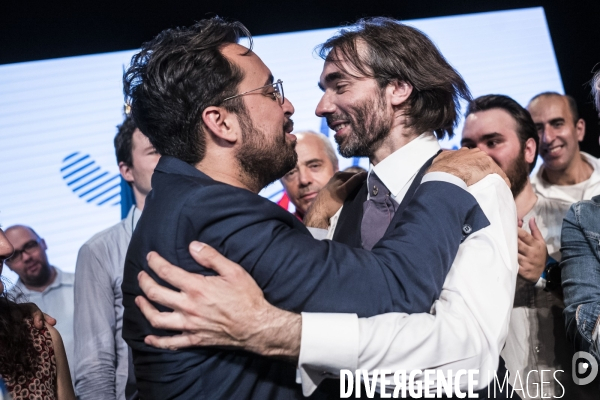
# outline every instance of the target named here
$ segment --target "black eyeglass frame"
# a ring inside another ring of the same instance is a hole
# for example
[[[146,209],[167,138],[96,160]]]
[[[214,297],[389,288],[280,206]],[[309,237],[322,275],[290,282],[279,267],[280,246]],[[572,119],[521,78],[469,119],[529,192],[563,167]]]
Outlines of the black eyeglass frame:
[[[5,260],[5,263],[10,266],[10,265],[15,263],[21,261],[23,253],[26,253],[32,255],[28,252],[40,247],[42,239],[38,238],[39,239],[33,239],[24,244],[20,250],[15,249],[13,253],[10,257]]]

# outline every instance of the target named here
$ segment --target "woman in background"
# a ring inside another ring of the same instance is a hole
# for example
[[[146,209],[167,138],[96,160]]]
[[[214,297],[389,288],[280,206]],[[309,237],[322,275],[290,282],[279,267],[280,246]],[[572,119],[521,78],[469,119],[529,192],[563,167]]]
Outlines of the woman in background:
[[[0,377],[4,380],[13,400],[26,399],[49,399],[70,400],[75,398],[63,343],[59,333],[54,327],[47,325],[41,329],[34,328],[31,316],[26,312],[26,308],[19,306],[6,297],[3,284],[0,279]],[[0,275],[5,261],[13,254],[14,249],[0,228]]]

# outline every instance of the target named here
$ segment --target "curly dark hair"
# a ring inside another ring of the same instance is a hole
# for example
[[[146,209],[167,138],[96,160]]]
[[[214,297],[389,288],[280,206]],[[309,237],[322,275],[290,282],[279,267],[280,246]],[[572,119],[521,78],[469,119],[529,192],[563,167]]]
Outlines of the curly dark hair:
[[[20,307],[4,292],[0,294],[0,375],[5,376],[20,376],[35,372],[36,367],[35,362],[37,358],[37,353],[30,336],[30,329],[26,322],[26,318],[32,317]]]
[[[126,116],[122,124],[117,126],[118,131],[114,139],[114,144],[117,163],[124,162],[128,166],[133,166],[132,153],[132,140],[133,134],[137,127],[132,117],[130,116]]]
[[[335,63],[337,67],[350,75],[354,75],[343,68],[342,61],[348,61],[363,77],[374,78],[382,89],[394,80],[411,83],[413,90],[408,100],[407,116],[409,125],[419,132],[434,131],[439,140],[447,134],[452,138],[460,113],[460,99],[471,101],[471,95],[467,85],[461,76],[446,60],[431,40],[423,33],[417,29],[403,24],[391,18],[376,17],[358,20],[354,25],[341,29],[339,33],[317,47],[318,55],[326,61]],[[359,43],[366,43],[366,52],[359,51]]]
[[[239,113],[245,111],[242,100],[238,98],[223,103],[223,100],[236,94],[237,88],[243,77],[241,69],[222,54],[221,49],[224,45],[237,43],[242,36],[248,37],[250,41],[249,53],[252,47],[250,32],[239,22],[229,22],[219,17],[199,21],[190,27],[163,30],[152,40],[143,44],[140,52],[133,56],[129,68],[125,71],[123,79],[126,101],[131,107],[131,113],[135,122],[161,155],[173,156],[193,165],[201,161],[205,153],[205,142],[203,128],[202,113],[207,107],[220,105],[231,112]]]

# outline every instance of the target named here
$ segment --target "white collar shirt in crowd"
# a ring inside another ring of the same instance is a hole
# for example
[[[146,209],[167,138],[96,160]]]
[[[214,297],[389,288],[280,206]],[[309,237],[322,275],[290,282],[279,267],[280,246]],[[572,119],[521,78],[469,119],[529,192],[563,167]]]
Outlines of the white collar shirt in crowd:
[[[516,209],[512,194],[502,178],[493,174],[466,189],[475,197],[491,224],[468,237],[461,245],[444,284],[440,299],[433,304],[430,314],[389,313],[367,318],[359,318],[354,314],[316,313],[302,313],[302,333],[299,366],[304,395],[310,395],[324,378],[339,376],[341,369],[392,371],[388,378],[392,383],[394,371],[404,370],[408,376],[412,370],[438,369],[443,371],[464,369],[481,371],[475,389],[485,388],[497,369],[500,351],[504,345],[515,292],[515,279],[518,271]],[[432,133],[426,133],[403,147],[373,168],[392,193],[397,192],[396,200],[401,201],[416,173],[425,162],[440,149]],[[426,174],[421,182],[440,180],[466,187],[461,180],[449,174],[436,172]],[[461,389],[466,389],[466,381],[461,381]]]
[[[592,385],[580,386],[574,384],[571,377],[572,345],[567,342],[563,315],[564,303],[556,294],[543,290],[544,285],[535,285],[518,276],[513,308],[511,314],[509,329],[506,345],[501,354],[510,373],[510,382],[514,388],[523,388],[524,392],[518,391],[522,398],[559,398],[585,400],[597,398],[597,390]],[[523,228],[530,233],[529,220],[533,217],[546,243],[549,255],[557,261],[561,259],[560,249],[562,221],[570,206],[570,203],[539,197],[534,206],[523,218]]]
[[[600,160],[584,152],[580,152],[581,154],[593,169],[592,174],[589,179],[574,185],[555,185],[548,182],[542,177],[544,169],[544,165],[541,166],[536,174],[531,177],[531,182],[534,189],[537,194],[550,200],[566,202],[570,204],[583,200],[589,200],[593,197],[600,194]]]
[[[125,219],[113,226],[93,236],[80,249],[77,260],[75,290],[76,307],[74,321],[76,363],[71,365],[76,378],[73,382],[79,398],[89,400],[126,400],[126,391],[135,395],[135,382],[133,374],[133,367],[128,346],[122,337],[123,311],[121,286],[123,278],[125,257],[133,231],[143,211],[133,206]]]
[[[74,284],[75,274],[63,271],[58,268],[54,267],[57,273],[54,281],[46,288],[41,292],[28,289],[19,278],[9,293],[19,303],[30,302],[34,303],[45,313],[56,319],[57,323],[55,327],[59,332],[63,341],[69,366],[75,365],[73,321],[74,307]],[[71,367],[71,377],[74,378],[74,369]]]

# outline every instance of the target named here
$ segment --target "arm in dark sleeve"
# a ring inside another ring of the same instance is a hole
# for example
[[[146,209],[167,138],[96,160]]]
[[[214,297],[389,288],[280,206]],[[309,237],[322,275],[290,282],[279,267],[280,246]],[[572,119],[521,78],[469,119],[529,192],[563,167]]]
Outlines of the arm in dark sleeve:
[[[229,191],[212,186],[213,194],[200,196],[188,204],[187,213],[189,221],[194,221],[193,214],[205,209],[211,210],[209,221],[192,227],[197,240],[204,241],[246,268],[264,291],[267,300],[282,308],[295,311],[332,312],[349,312],[367,316],[394,311],[411,313],[428,311],[440,292],[443,283],[463,238],[462,228],[467,220],[476,229],[478,225],[488,223],[473,196],[461,188],[447,182],[431,181],[421,185],[403,214],[401,219],[370,252],[362,249],[354,249],[339,243],[314,240],[303,227],[296,225],[292,215],[269,203],[267,213],[263,211],[266,206],[264,199],[245,199],[243,209],[227,206],[235,203],[235,199],[228,199]],[[179,265],[190,271],[207,274],[212,272],[197,266],[187,252],[187,247],[178,250]],[[218,198],[219,206],[213,204]],[[253,205],[252,200],[261,202]]]
[[[588,238],[582,225],[582,221],[591,202],[573,204],[565,217],[562,228],[561,250],[562,256],[561,265],[561,277],[564,296],[565,308],[564,312],[567,334],[569,338],[575,345],[577,351],[582,350],[594,354],[596,358],[600,360],[600,355],[597,344],[592,337],[594,330],[598,328],[598,321],[600,317],[600,261],[598,257],[598,246],[600,226],[595,227],[597,232],[587,231]]]

